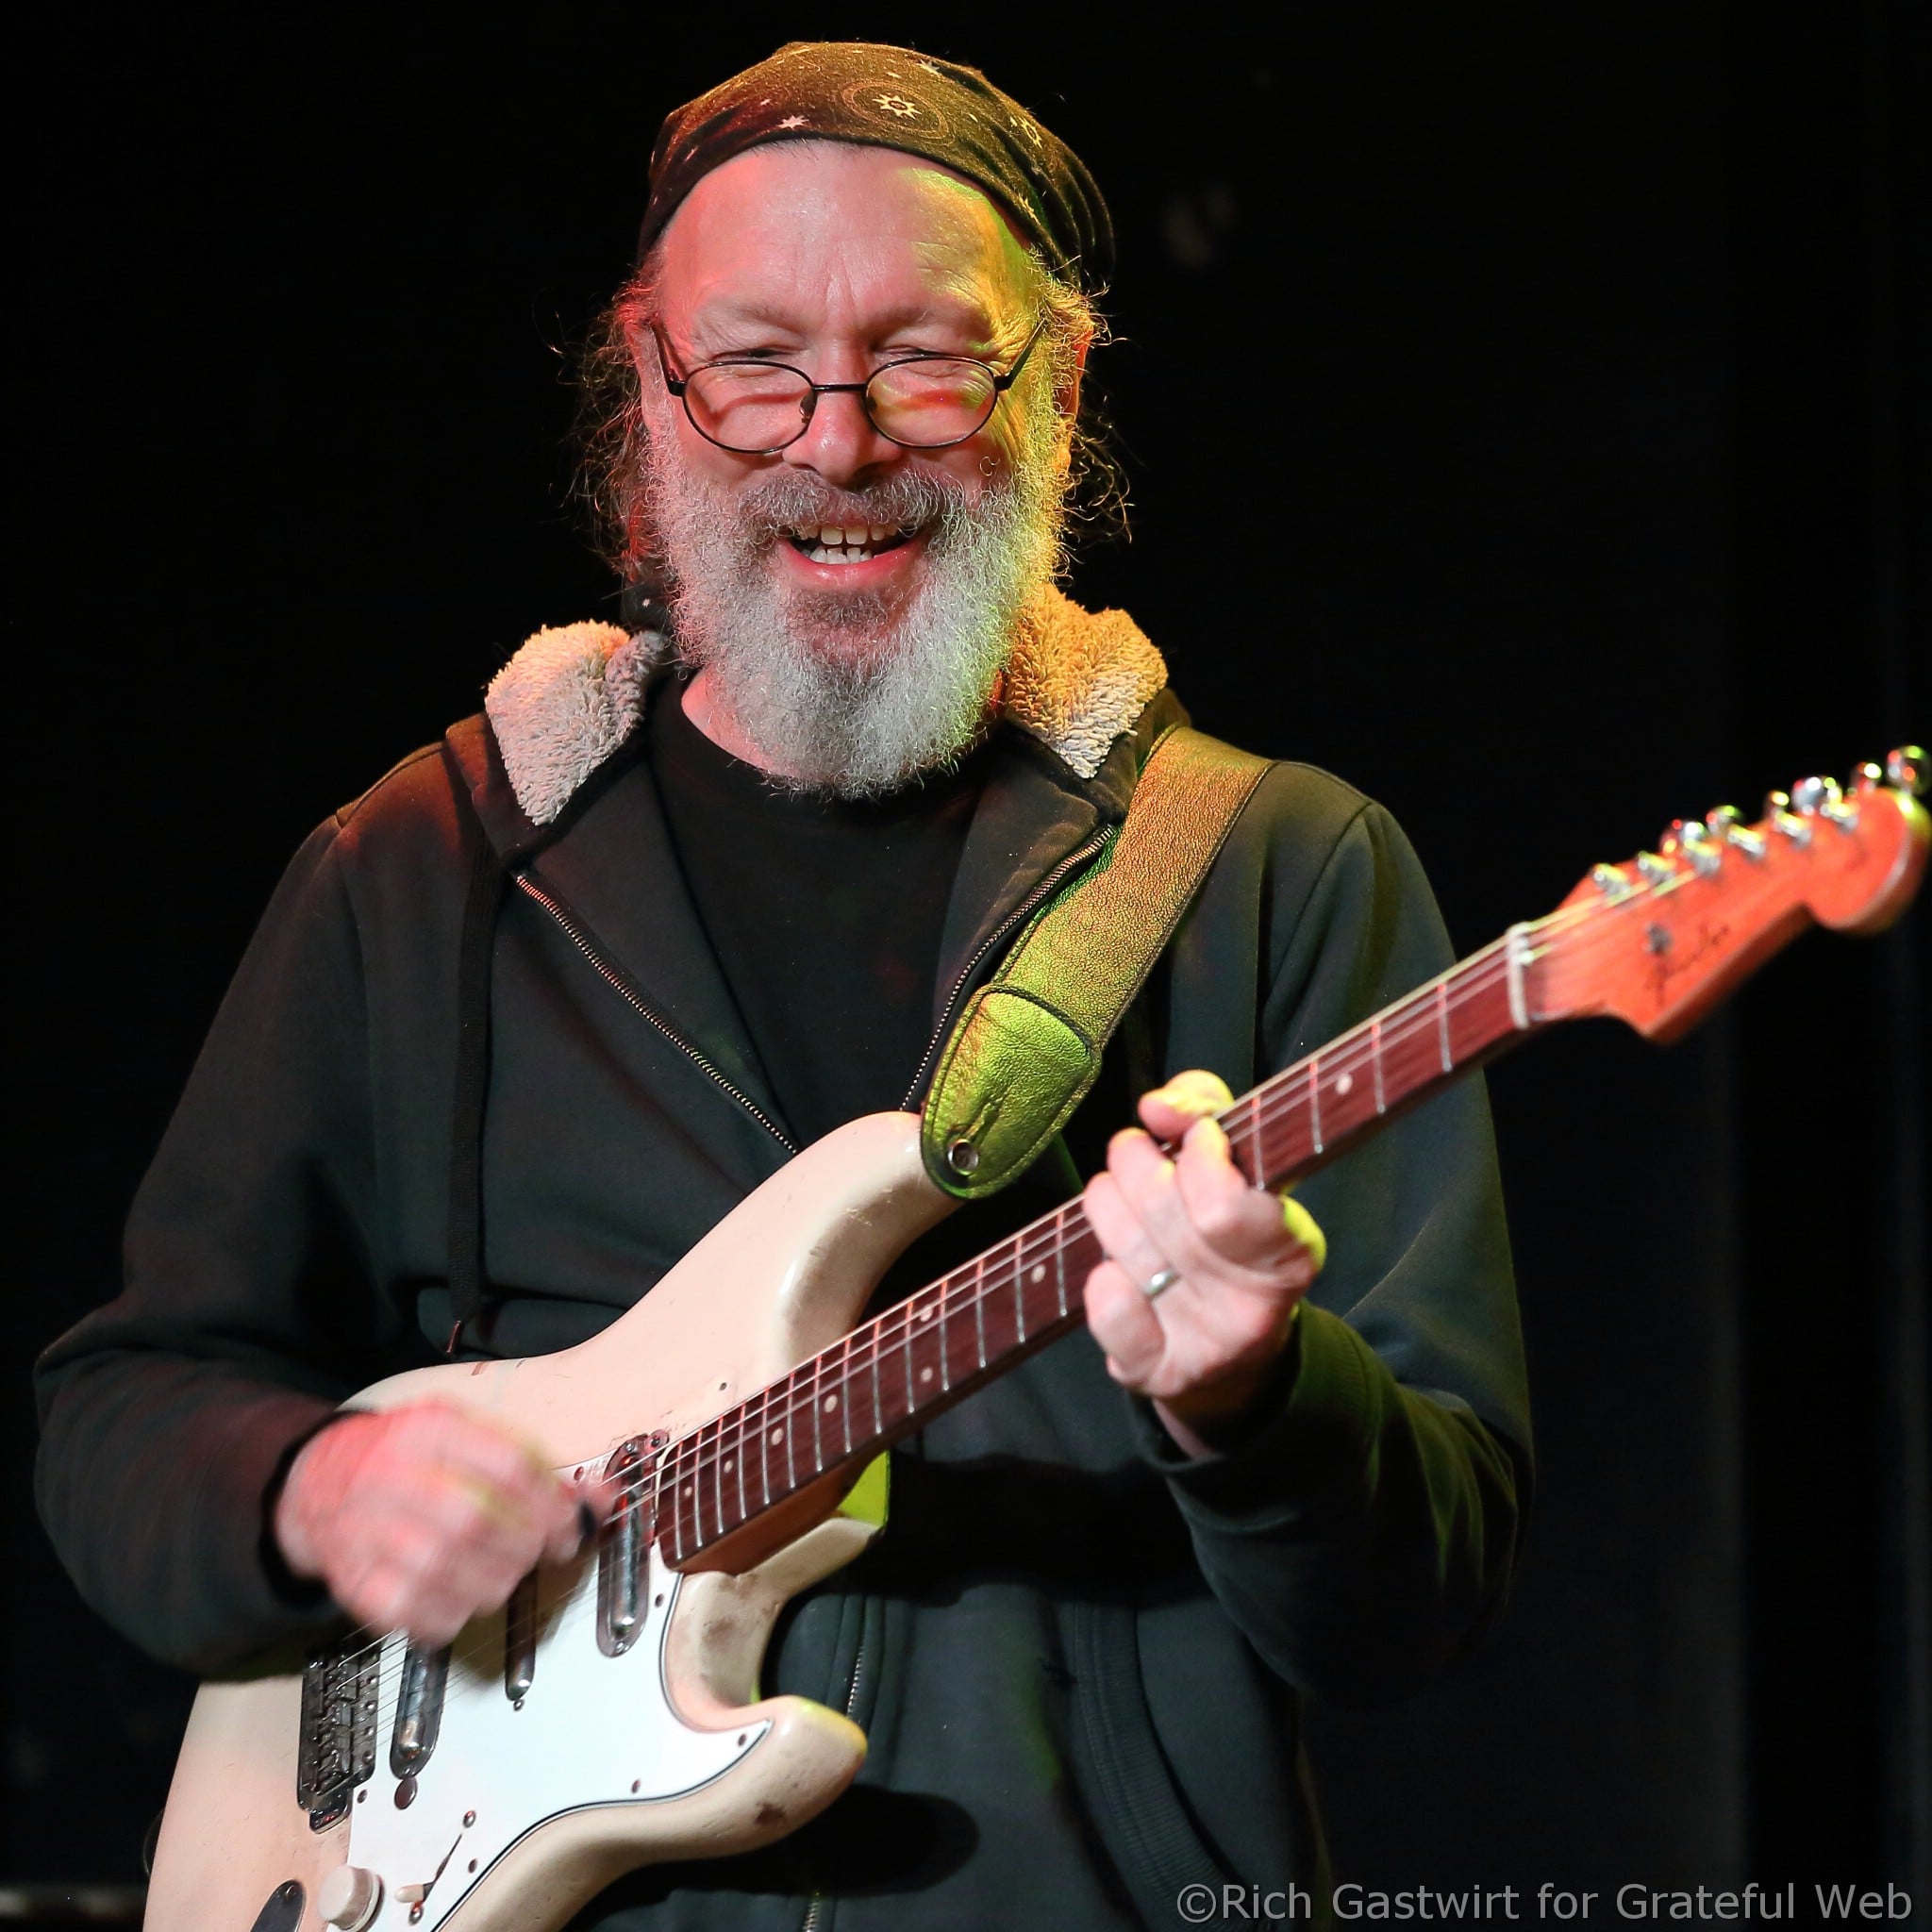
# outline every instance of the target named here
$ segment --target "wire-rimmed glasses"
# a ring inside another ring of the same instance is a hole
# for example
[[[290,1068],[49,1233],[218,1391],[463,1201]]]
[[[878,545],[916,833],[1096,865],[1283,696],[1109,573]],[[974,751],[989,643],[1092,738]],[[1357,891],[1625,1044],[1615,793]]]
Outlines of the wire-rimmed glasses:
[[[920,354],[887,362],[859,383],[815,383],[803,370],[761,358],[727,357],[677,375],[659,325],[651,323],[669,392],[680,401],[694,429],[715,445],[737,454],[772,455],[789,446],[807,432],[821,396],[846,393],[858,396],[869,422],[883,437],[904,447],[935,450],[966,441],[987,424],[1001,397],[1020,375],[1048,323],[1042,315],[1010,366],[1003,374],[977,358]]]

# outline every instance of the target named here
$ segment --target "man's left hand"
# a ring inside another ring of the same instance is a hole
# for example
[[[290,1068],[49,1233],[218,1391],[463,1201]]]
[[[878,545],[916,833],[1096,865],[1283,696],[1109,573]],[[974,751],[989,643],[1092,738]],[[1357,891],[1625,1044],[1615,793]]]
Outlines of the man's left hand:
[[[1091,1272],[1086,1290],[1087,1321],[1117,1382],[1152,1400],[1166,1428],[1181,1447],[1198,1457],[1250,1407],[1289,1340],[1298,1306],[1324,1263],[1326,1242],[1311,1216],[1293,1200],[1253,1187],[1232,1159],[1225,1134],[1211,1117],[1232,1104],[1228,1089],[1212,1074],[1190,1071],[1142,1098],[1139,1110],[1145,1130],[1125,1129],[1110,1142],[1107,1170],[1091,1180],[1084,1196],[1087,1215],[1108,1258]],[[1172,1160],[1158,1142],[1181,1143]]]

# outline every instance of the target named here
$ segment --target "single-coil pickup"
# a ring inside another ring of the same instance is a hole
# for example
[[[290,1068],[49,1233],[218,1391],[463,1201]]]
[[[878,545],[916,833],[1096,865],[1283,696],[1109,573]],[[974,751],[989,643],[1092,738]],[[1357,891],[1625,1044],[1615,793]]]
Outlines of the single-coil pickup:
[[[398,1779],[417,1777],[429,1761],[440,1734],[451,1653],[448,1645],[432,1648],[412,1642],[408,1645],[403,1660],[390,1755],[390,1770]]]
[[[604,1474],[613,1489],[615,1501],[601,1540],[598,1561],[598,1644],[605,1656],[617,1657],[627,1651],[636,1639],[641,1617],[645,1574],[644,1557],[647,1540],[648,1502],[641,1474],[647,1458],[644,1443],[635,1438],[620,1446],[608,1460]]]

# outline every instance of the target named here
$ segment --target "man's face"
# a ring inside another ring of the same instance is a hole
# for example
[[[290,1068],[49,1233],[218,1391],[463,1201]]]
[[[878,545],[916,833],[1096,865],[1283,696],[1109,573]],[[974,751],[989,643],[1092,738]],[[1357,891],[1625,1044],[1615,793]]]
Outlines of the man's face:
[[[681,647],[776,770],[841,791],[877,791],[953,754],[978,724],[1023,602],[1050,580],[1057,556],[1068,434],[1045,341],[977,434],[947,449],[908,450],[874,429],[856,394],[821,396],[804,436],[774,456],[737,455],[704,439],[666,391],[649,339],[638,345],[651,414],[650,504],[672,574]],[[920,353],[977,357],[1004,373],[1041,316],[1037,269],[994,206],[974,186],[910,155],[847,144],[809,143],[756,148],[705,176],[677,213],[661,244],[657,317],[678,374],[728,356],[791,363],[820,383],[862,382],[886,361]],[[841,732],[850,741],[801,765],[799,739],[819,744]],[[820,535],[827,526],[848,533],[829,561]]]

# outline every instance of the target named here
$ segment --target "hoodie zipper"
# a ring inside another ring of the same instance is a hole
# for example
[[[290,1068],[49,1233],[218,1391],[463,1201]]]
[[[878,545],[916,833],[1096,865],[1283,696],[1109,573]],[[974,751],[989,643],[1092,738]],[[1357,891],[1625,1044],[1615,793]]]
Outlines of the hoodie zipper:
[[[937,1055],[951,1031],[962,993],[987,958],[1063,881],[1071,871],[1106,847],[1117,834],[1118,827],[1109,824],[1097,830],[1042,876],[1036,886],[986,938],[959,972],[948,994],[937,1026],[928,1042],[912,1083],[901,1104],[904,1110],[912,1111]]]
[[[844,1705],[844,1716],[855,1723],[859,1691],[868,1653],[866,1641],[864,1618],[861,1613],[860,1641],[853,1666]],[[811,1896],[799,1932],[822,1932],[833,1901],[828,1894],[818,1892]]]
[[[560,903],[522,870],[511,874],[518,889],[544,909],[598,974],[630,1007],[724,1092],[746,1111],[789,1155],[797,1154],[797,1147],[773,1120],[708,1059],[679,1035],[647,1001],[632,980],[605,955]]]

